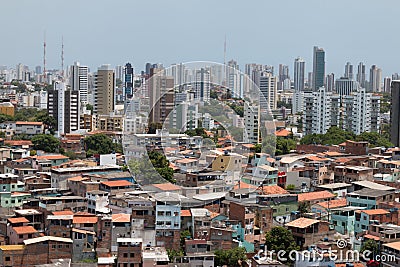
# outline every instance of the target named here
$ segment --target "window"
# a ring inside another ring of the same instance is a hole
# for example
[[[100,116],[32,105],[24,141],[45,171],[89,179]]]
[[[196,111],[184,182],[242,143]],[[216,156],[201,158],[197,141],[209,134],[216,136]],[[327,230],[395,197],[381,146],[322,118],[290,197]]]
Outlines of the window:
[[[11,260],[9,256],[7,256],[6,258],[5,256],[5,261],[10,261]]]
[[[133,258],[135,256],[134,253],[130,253],[130,257]]]
[[[105,227],[110,227],[111,225],[111,221],[106,221],[104,224]]]
[[[52,246],[52,249],[56,249],[56,245],[54,243]]]
[[[123,257],[126,258],[128,257],[128,253],[123,253]]]

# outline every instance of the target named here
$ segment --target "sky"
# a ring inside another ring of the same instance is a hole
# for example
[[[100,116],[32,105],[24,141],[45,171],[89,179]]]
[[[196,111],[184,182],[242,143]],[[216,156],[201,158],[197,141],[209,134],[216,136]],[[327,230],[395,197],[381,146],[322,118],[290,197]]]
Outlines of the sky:
[[[333,1],[323,0],[200,0],[142,0],[1,0],[1,16],[0,65],[12,67],[19,63],[32,67],[42,65],[44,34],[46,37],[47,49],[46,53],[47,69],[59,69],[61,65],[61,40],[64,39],[64,50],[65,66],[72,65],[74,61],[78,61],[94,70],[101,64],[122,65],[130,61],[138,71],[143,70],[146,62],[161,63],[167,66],[173,63],[196,61],[210,61],[224,63],[224,37],[227,41],[226,60],[236,59],[243,70],[246,63],[257,63],[275,66],[276,71],[279,64],[288,64],[292,73],[294,59],[298,56],[305,58],[307,71],[311,71],[313,46],[323,47],[326,52],[326,73],[334,72],[338,76],[343,75],[345,62],[349,61],[355,65],[362,60],[368,68],[373,64],[382,68],[384,77],[400,71],[400,36],[398,32],[400,24],[399,16],[400,0],[337,0]]]

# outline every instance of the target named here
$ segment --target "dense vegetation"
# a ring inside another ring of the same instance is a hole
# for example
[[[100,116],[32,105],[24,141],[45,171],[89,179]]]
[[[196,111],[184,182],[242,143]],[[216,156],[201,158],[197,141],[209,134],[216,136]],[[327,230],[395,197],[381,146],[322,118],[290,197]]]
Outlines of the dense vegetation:
[[[104,134],[95,134],[90,136],[85,137],[84,142],[88,157],[92,156],[94,154],[107,154],[115,152],[116,153],[123,153],[121,144],[117,143],[114,143],[111,138]]]
[[[371,147],[377,147],[375,146],[384,147],[392,147],[393,145],[387,138],[387,137],[379,134],[375,132],[365,132],[359,135],[354,135],[356,134],[337,128],[339,127],[331,127],[326,134],[313,134],[307,135],[300,140],[300,144],[310,144],[333,145],[337,145],[346,141],[346,140],[361,141],[365,141],[369,142]]]
[[[299,250],[299,248],[296,244],[296,243],[292,234],[289,230],[285,228],[280,226],[276,226],[266,233],[266,240],[265,244],[268,251],[272,251],[273,250],[277,252],[280,251],[285,251],[285,255],[279,255],[285,258],[289,259],[289,255],[290,251],[297,250]]]

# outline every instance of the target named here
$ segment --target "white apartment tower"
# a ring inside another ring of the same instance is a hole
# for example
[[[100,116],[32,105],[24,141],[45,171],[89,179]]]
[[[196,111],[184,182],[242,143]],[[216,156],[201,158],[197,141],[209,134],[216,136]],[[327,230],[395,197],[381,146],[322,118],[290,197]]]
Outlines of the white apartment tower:
[[[323,134],[327,132],[331,125],[331,99],[332,93],[327,91],[324,87],[320,87],[317,91],[305,93],[304,99],[303,118],[303,130],[305,134]]]
[[[244,108],[244,122],[243,141],[246,143],[251,143],[255,144],[259,143],[260,131],[260,126],[259,122],[260,116],[260,109],[258,106],[254,106],[250,105],[247,103],[245,103]]]
[[[89,89],[88,74],[89,70],[87,66],[81,66],[79,62],[74,62],[74,64],[70,68],[71,71],[70,82],[71,89],[74,91],[79,91],[79,96],[81,103],[85,105],[88,104],[88,87]]]
[[[272,73],[266,72],[262,72],[261,76],[259,78],[260,100],[260,105],[261,109],[268,110],[272,110],[277,108],[277,79]]]

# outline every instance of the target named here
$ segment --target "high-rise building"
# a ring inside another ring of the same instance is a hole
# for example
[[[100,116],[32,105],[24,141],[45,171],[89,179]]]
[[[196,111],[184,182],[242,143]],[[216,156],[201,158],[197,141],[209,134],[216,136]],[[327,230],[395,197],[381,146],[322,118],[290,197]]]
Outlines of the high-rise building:
[[[150,109],[149,119],[149,123],[165,123],[169,126],[169,120],[168,122],[169,115],[174,108],[174,78],[171,76],[166,76],[164,69],[154,68],[150,68],[150,77],[148,81],[149,87]]]
[[[279,64],[278,84],[278,91],[286,90],[290,89],[290,83],[289,68],[288,66],[283,64]]]
[[[241,74],[239,70],[239,66],[236,61],[232,60],[230,62],[229,60],[227,67],[227,71],[228,87],[232,94],[232,96],[238,98],[243,96],[242,92],[241,79]]]
[[[133,86],[134,86],[133,82],[134,70],[131,64],[127,62],[124,68],[124,96],[125,100],[128,99],[132,98],[133,94]]]
[[[372,65],[370,69],[370,73],[369,88],[369,92],[380,92],[381,90],[382,71],[382,70],[375,65]]]
[[[102,65],[98,70],[95,76],[95,82],[94,109],[94,113],[101,115],[108,115],[114,111],[115,105],[115,73],[113,69],[108,65]]]
[[[299,57],[295,59],[294,66],[294,88],[295,92],[299,92],[304,91],[305,87],[305,60]]]
[[[313,72],[308,72],[307,85],[307,89],[312,90],[313,86]]]
[[[349,95],[354,92],[355,92],[359,89],[359,85],[357,81],[351,79],[346,77],[341,77],[341,78],[336,80],[335,83],[335,92],[340,95]]]
[[[317,91],[311,92],[306,92],[304,98],[303,119],[303,132],[306,134],[325,134],[331,125],[331,99],[332,93],[327,91],[324,87],[320,87]]]
[[[58,135],[60,135],[74,131],[79,130],[80,120],[80,109],[79,92],[75,90],[70,90],[64,82],[55,81],[53,90],[49,90],[47,96],[48,96],[47,107],[50,116],[56,119],[57,123],[56,127]]]
[[[400,115],[400,80],[393,80],[391,86],[391,137],[391,141],[396,147],[400,147],[400,118],[399,113]]]
[[[260,109],[265,110],[272,110],[277,108],[277,77],[273,76],[274,75],[268,72],[262,72],[260,77],[259,78],[260,102]]]
[[[389,77],[385,77],[384,79],[384,83],[383,92],[388,93],[390,93],[391,81],[393,80]]]
[[[365,66],[363,62],[361,62],[358,64],[357,75],[357,79],[356,79],[359,84],[362,88],[366,88],[366,71]]]
[[[325,133],[330,127],[335,126],[352,132],[358,135],[364,132],[378,132],[380,128],[380,97],[366,92],[365,88],[360,88],[359,90],[348,95],[341,96],[327,91],[323,88],[315,92],[306,92],[304,97],[303,110],[303,130],[305,134],[318,134]]]
[[[79,97],[82,104],[84,105],[88,104],[88,90],[89,86],[88,79],[88,74],[89,70],[87,66],[81,66],[79,62],[75,62],[70,68],[70,85],[72,90],[74,91],[78,91],[79,93]]]
[[[324,86],[325,74],[325,51],[321,48],[315,46],[313,52],[313,88],[316,92],[319,88]]]
[[[116,81],[117,79],[121,81],[123,81],[124,69],[124,67],[120,65],[117,65],[115,68],[115,77]]]
[[[211,77],[210,71],[204,68],[199,69],[201,70],[196,70],[195,75],[194,87],[195,91],[195,100],[198,100],[202,102],[209,102],[210,100],[210,95],[211,83],[210,81]]]
[[[354,78],[353,69],[353,65],[349,62],[347,62],[345,66],[345,69],[344,78],[348,78],[349,80],[353,80]]]
[[[244,107],[244,122],[243,141],[246,143],[251,143],[255,144],[259,143],[260,135],[260,122],[259,124],[260,116],[260,109],[259,107],[254,105],[250,105],[249,103],[245,102]]]
[[[325,82],[327,91],[330,92],[336,91],[335,90],[335,77],[334,73],[329,73],[331,74],[326,75],[326,80]]]
[[[35,68],[35,72],[37,75],[42,74],[42,67],[40,66],[36,66]]]

